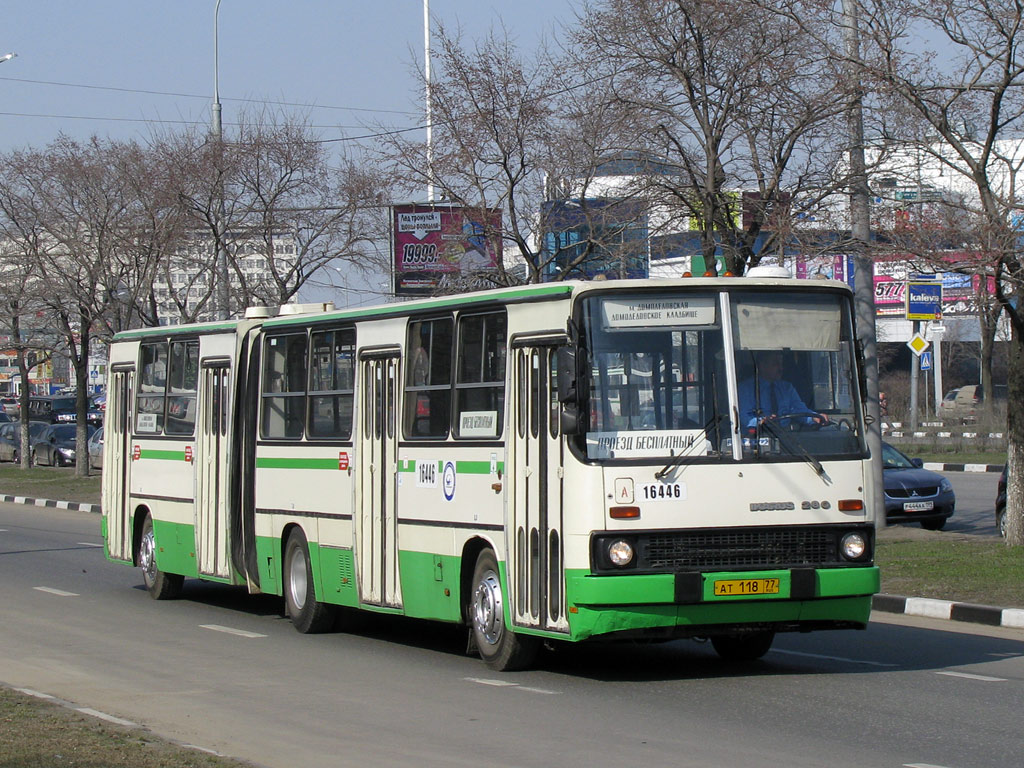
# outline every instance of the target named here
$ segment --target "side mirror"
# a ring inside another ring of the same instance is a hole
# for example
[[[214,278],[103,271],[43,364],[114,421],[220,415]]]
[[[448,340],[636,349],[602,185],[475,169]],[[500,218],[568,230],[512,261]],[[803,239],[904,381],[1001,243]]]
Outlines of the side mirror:
[[[920,458],[911,458],[911,464],[916,468],[923,468],[924,461]]]

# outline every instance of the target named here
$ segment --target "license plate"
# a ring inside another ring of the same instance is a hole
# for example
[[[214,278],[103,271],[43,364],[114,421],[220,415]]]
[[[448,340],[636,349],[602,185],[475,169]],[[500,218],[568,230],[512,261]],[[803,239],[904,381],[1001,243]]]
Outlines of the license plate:
[[[934,501],[920,501],[918,502],[905,502],[903,506],[904,511],[910,512],[923,511],[931,511],[934,507]]]
[[[738,596],[772,594],[778,594],[780,590],[780,582],[778,578],[757,578],[749,579],[715,580],[714,585],[714,596]]]

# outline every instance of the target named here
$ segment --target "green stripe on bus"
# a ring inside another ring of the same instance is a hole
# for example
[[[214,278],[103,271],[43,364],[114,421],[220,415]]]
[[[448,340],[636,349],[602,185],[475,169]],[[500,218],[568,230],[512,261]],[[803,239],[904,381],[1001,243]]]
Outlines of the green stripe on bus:
[[[305,469],[328,470],[339,470],[340,464],[338,457],[322,458],[292,458],[270,457],[256,457],[256,467],[270,469]]]
[[[184,461],[186,456],[185,451],[170,450],[140,449],[139,455],[139,459],[165,460],[172,461]]]

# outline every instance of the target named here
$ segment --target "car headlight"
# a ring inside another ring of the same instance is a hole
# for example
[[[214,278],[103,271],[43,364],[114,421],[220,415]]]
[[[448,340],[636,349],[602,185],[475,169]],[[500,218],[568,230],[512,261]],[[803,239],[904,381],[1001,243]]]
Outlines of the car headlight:
[[[868,544],[867,540],[863,533],[859,532],[852,532],[844,535],[840,542],[840,550],[844,558],[851,561],[856,561],[864,558],[867,552]]]
[[[73,458],[75,455],[75,449],[69,448],[58,448],[57,451],[63,456],[69,458]]]
[[[608,546],[608,557],[612,564],[618,567],[624,567],[628,565],[632,562],[634,555],[634,550],[631,543],[623,539],[618,539],[611,542]]]
[[[951,482],[947,478],[943,477],[940,482],[939,487],[940,492],[949,492],[953,490]]]

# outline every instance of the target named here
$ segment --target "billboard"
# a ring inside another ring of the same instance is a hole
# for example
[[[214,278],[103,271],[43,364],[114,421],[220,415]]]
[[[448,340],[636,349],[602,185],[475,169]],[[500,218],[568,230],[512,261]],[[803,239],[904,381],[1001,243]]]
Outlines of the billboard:
[[[435,293],[443,281],[464,278],[497,268],[501,252],[501,209],[484,211],[443,204],[415,204],[392,205],[392,234],[395,296],[421,296]]]

